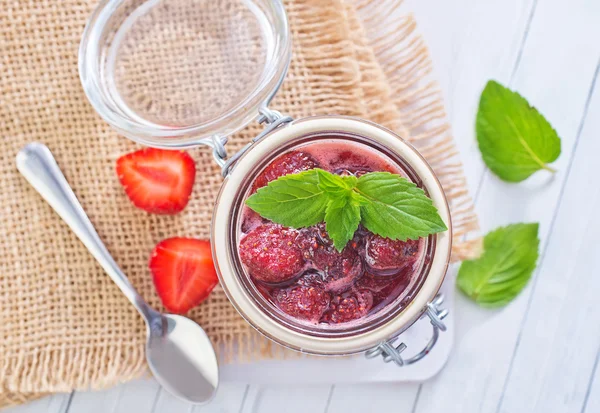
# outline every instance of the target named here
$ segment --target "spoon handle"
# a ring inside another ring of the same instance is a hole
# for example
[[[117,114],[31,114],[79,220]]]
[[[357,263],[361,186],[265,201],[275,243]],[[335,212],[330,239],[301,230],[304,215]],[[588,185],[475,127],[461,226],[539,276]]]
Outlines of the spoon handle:
[[[152,309],[147,304],[131,284],[105,247],[71,188],[65,178],[49,149],[41,143],[30,143],[20,150],[16,158],[17,167],[20,172],[35,189],[68,225],[143,317],[149,322],[158,314]]]

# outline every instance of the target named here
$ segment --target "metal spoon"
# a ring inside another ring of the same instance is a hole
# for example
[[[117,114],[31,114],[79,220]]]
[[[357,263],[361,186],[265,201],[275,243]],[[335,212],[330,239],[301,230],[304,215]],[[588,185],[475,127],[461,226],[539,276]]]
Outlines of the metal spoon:
[[[45,145],[38,143],[30,143],[17,154],[16,161],[18,170],[68,225],[83,243],[142,316],[147,324],[147,336],[146,353],[148,364],[156,379],[164,388],[175,396],[189,402],[198,404],[210,401],[217,389],[219,378],[217,359],[211,343],[204,330],[193,321],[183,316],[159,313],[150,307],[133,287],[108,252],[58,166],[50,151]]]

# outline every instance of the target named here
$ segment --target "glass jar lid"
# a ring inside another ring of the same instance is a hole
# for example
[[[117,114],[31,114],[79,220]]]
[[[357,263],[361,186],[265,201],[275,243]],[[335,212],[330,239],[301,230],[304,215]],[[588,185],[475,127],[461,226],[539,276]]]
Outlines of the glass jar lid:
[[[96,110],[105,120],[126,137],[150,147],[181,148],[198,145],[219,137],[226,137],[258,118],[260,108],[268,104],[283,81],[291,56],[291,45],[286,15],[281,0],[102,0],[92,15],[83,34],[79,55],[79,71],[85,93]]]

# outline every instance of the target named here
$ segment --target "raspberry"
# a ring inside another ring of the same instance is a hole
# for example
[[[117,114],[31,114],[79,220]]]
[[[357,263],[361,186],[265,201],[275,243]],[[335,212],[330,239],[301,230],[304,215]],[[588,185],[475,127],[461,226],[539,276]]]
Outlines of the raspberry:
[[[275,225],[261,225],[250,232],[242,240],[239,247],[240,258],[252,276],[257,280],[269,283],[279,283],[290,280],[299,274],[303,268],[305,262],[301,251],[296,240],[299,234],[296,230]]]
[[[365,262],[375,275],[390,275],[395,274],[403,269],[413,265],[418,258],[419,248],[419,241],[411,240],[401,241],[384,238],[374,234],[370,234],[367,238],[365,250]]]
[[[330,300],[329,294],[324,290],[321,278],[318,274],[308,273],[298,280],[298,284],[292,287],[282,289],[278,289],[273,292],[273,298],[276,304],[282,311],[291,316],[316,323],[322,316],[329,306]]]
[[[267,185],[271,181],[285,175],[301,172],[319,167],[318,162],[309,154],[299,151],[292,151],[277,158],[265,168],[261,174],[256,179],[253,185],[252,192],[254,192],[258,189]]]
[[[324,316],[324,321],[335,324],[343,323],[358,319],[366,315],[373,306],[373,296],[371,292],[366,290],[359,290],[355,292],[349,292],[333,297],[330,304],[330,308]]]

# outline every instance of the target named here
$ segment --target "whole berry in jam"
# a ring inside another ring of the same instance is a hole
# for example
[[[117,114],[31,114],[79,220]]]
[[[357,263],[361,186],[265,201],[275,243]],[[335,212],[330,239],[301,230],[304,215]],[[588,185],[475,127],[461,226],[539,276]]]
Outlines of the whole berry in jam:
[[[302,231],[301,242],[301,246],[304,252],[304,257],[312,262],[312,267],[322,273],[325,279],[327,291],[339,292],[351,287],[354,281],[363,275],[363,265],[362,260],[358,252],[358,241],[352,241],[340,252],[336,250],[326,232],[324,224],[320,224]]]
[[[418,240],[409,240],[405,241],[393,240],[379,236],[371,233],[366,239],[365,250],[365,262],[370,269],[377,275],[388,275],[395,274],[406,268],[411,267],[418,258],[420,244]]]
[[[323,321],[328,323],[335,324],[343,323],[358,319],[364,316],[369,312],[373,305],[373,296],[371,292],[366,290],[358,290],[335,296],[331,299],[330,308],[324,316]]]
[[[253,192],[260,188],[265,186],[270,182],[282,176],[309,170],[319,167],[318,162],[310,155],[301,151],[292,151],[277,158],[270,164],[265,169],[255,180],[253,186]]]
[[[273,293],[273,299],[278,308],[287,314],[296,318],[309,321],[316,323],[320,320],[324,312],[328,309],[330,302],[330,296],[324,289],[320,275],[312,273],[307,273],[292,286],[284,289],[276,289]]]
[[[297,243],[298,231],[293,229],[283,227],[279,225],[269,224],[259,226],[247,234],[240,243],[239,250],[241,261],[247,268],[249,272],[255,279],[268,283],[279,283],[290,280],[298,275],[304,267],[305,262],[302,252]]]

